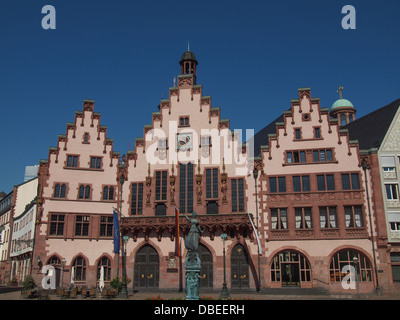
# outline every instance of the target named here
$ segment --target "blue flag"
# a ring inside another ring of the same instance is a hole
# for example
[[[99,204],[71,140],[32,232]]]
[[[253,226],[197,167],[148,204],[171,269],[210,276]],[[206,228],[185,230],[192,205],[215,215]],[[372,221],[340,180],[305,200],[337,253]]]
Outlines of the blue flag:
[[[119,255],[120,247],[120,235],[119,226],[118,213],[115,209],[113,212],[113,231],[114,249],[114,253],[118,253]]]

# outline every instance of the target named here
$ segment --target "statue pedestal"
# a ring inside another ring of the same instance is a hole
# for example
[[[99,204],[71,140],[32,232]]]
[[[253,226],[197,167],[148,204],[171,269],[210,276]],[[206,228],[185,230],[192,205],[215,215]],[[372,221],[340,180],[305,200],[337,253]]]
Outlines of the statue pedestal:
[[[200,278],[201,262],[199,258],[198,253],[190,250],[184,264],[186,272],[185,279],[186,277],[186,300],[200,300],[199,294],[200,282]]]

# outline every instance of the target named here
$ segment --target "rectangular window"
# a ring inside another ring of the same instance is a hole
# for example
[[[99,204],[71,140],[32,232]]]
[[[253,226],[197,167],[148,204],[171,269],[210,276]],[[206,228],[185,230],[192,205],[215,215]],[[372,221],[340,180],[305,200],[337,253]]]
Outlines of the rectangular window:
[[[314,134],[315,138],[320,138],[321,137],[320,132],[320,128],[314,128]]]
[[[296,192],[306,191],[310,191],[310,187],[309,176],[293,176],[293,191]]]
[[[244,179],[232,179],[231,182],[232,202],[232,212],[243,212],[245,211],[244,200]]]
[[[356,227],[363,227],[362,207],[360,206],[346,206],[344,207],[345,211],[345,226],[349,228]]]
[[[333,161],[332,152],[332,150],[330,149],[324,149],[322,150],[313,150],[313,161],[316,162],[328,162]]]
[[[189,117],[187,116],[183,116],[185,117],[180,117],[179,120],[179,125],[182,126],[189,126]]]
[[[320,214],[320,228],[337,228],[337,220],[336,207],[321,207],[319,208]]]
[[[276,177],[270,177],[269,179],[270,193],[275,193],[277,192],[277,188]]]
[[[282,193],[286,192],[286,182],[285,177],[270,177],[269,180],[270,187],[270,191],[271,193],[275,193],[277,192]]]
[[[100,237],[112,237],[113,235],[113,217],[111,216],[101,216],[100,219]]]
[[[88,236],[89,230],[89,216],[79,215],[77,215],[76,218],[75,232],[75,236]]]
[[[301,188],[300,176],[293,176],[293,190],[294,192],[298,192],[302,191]]]
[[[282,229],[286,229],[288,228],[287,223],[287,209],[285,208],[279,208],[275,209],[271,209],[271,227],[273,230]]]
[[[387,197],[387,200],[397,200],[399,199],[398,188],[398,184],[385,184],[386,193]]]
[[[334,177],[334,175],[332,174],[327,174],[326,177],[327,186],[327,190],[335,190]]]
[[[67,159],[67,167],[77,167],[78,165],[78,156],[68,156]]]
[[[286,192],[286,181],[285,177],[278,177],[278,182],[279,192],[282,193]]]
[[[312,228],[312,212],[310,207],[307,207],[303,208],[295,208],[295,228],[298,229],[308,229]]]
[[[158,142],[158,148],[161,149],[166,149],[168,145],[168,140],[166,139],[159,139]]]
[[[349,174],[342,174],[342,189],[345,190],[350,190],[350,181]]]
[[[352,173],[351,176],[352,189],[355,190],[360,189],[360,185],[359,174],[357,173]]]
[[[342,174],[342,186],[343,190],[350,190],[352,189],[356,190],[360,189],[359,173],[353,173],[351,174]]]
[[[317,175],[317,179],[318,191],[324,191],[326,190],[325,183],[325,176],[323,175]]]
[[[297,140],[301,139],[301,130],[299,129],[295,129],[295,139]]]
[[[167,200],[167,181],[168,171],[156,171],[156,178],[155,195],[155,199],[156,201],[163,200]]]
[[[201,136],[201,146],[210,146],[211,144],[211,136]]]
[[[303,191],[310,191],[310,180],[308,175],[306,176],[302,176],[302,183]]]
[[[306,161],[306,156],[305,151],[290,151],[288,152],[287,153],[287,163],[305,163]]]
[[[51,214],[50,223],[50,229],[49,233],[50,235],[61,236],[63,235],[64,229],[65,215],[63,214]]]
[[[131,215],[141,215],[143,212],[143,183],[132,183],[132,187],[131,206]]]
[[[390,222],[390,227],[391,231],[400,231],[400,222]]]
[[[90,168],[100,169],[101,167],[101,162],[102,158],[100,157],[91,157]]]
[[[206,198],[210,199],[211,198],[218,198],[218,168],[214,168],[212,169],[206,169]]]
[[[180,212],[183,213],[189,213],[193,212],[193,166],[192,162],[187,164],[180,164],[179,169],[180,188],[179,192],[179,196]]]
[[[326,175],[317,175],[317,179],[318,191],[335,190],[334,175],[332,174],[328,174]]]

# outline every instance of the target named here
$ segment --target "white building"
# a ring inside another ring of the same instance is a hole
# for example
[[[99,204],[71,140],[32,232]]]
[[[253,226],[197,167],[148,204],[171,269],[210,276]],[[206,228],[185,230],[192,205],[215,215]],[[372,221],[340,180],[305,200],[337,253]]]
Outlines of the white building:
[[[25,279],[26,275],[30,274],[32,263],[32,255],[34,243],[34,237],[36,214],[36,201],[38,186],[38,178],[34,178],[14,187],[14,202],[12,208],[12,215],[10,223],[10,227],[12,228],[11,236],[11,240],[9,248],[9,258],[11,262],[11,266],[10,279],[14,279],[21,283]]]

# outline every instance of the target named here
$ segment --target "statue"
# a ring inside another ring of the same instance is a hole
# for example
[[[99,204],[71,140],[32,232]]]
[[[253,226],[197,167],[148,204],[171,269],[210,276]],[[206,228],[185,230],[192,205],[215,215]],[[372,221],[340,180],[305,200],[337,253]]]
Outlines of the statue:
[[[185,247],[190,251],[188,252],[193,251],[197,252],[198,248],[199,238],[199,233],[203,233],[205,229],[201,230],[198,220],[196,218],[197,215],[194,211],[192,214],[192,219],[190,219],[186,214],[185,216],[187,220],[191,223],[191,227],[189,233],[185,239]]]
[[[202,230],[199,224],[199,222],[196,218],[197,214],[193,211],[191,220],[186,214],[185,216],[187,220],[191,223],[190,231],[184,241],[185,242],[185,246],[188,252],[184,265],[186,270],[186,300],[199,300],[200,275],[201,263],[198,253],[199,237],[200,233],[203,233],[205,229]]]

